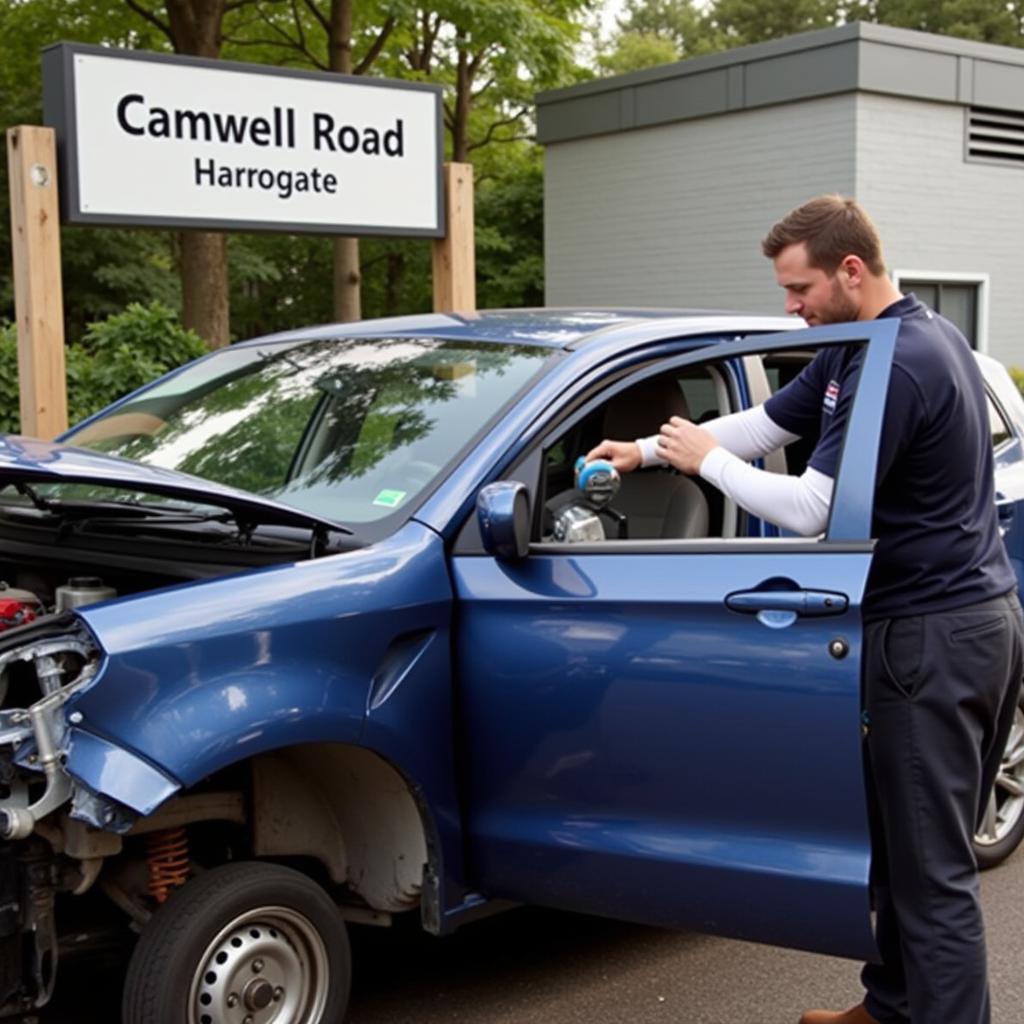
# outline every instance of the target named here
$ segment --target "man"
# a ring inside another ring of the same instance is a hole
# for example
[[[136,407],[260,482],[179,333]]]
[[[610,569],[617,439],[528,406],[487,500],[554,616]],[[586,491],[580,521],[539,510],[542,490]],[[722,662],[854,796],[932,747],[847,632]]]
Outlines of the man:
[[[900,320],[882,430],[872,528],[877,542],[864,600],[863,700],[867,730],[865,764],[873,843],[872,890],[881,963],[863,967],[864,1002],[844,1012],[808,1011],[800,1024],[989,1024],[990,1015],[984,935],[971,840],[1009,732],[1024,665],[1021,610],[995,516],[992,455],[983,383],[967,343],[956,328],[910,295],[902,296],[887,275],[875,226],[856,202],[831,194],[808,201],[773,227],[761,245],[785,294],[785,309],[814,325],[892,317]],[[698,426],[674,416],[653,438],[603,442],[587,456],[608,458],[623,472],[660,461],[706,478],[749,512],[808,536],[824,531],[840,450],[861,362],[861,349],[822,349],[801,375],[759,407]],[[756,469],[746,462],[800,436],[817,438],[804,475],[790,478]]]

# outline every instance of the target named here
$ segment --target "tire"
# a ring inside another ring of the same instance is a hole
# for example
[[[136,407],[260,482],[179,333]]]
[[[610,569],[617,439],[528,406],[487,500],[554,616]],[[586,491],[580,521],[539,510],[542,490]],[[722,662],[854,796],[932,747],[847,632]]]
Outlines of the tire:
[[[278,865],[250,862],[220,866],[197,877],[172,894],[147,923],[129,962],[122,1002],[123,1024],[241,1024],[246,1019],[255,1024],[339,1024],[345,1016],[351,980],[350,950],[344,922],[326,892],[303,874]]]
[[[985,815],[974,838],[974,848],[979,868],[986,869],[998,865],[1013,853],[1024,838],[1024,691],[1022,691],[1004,753]]]

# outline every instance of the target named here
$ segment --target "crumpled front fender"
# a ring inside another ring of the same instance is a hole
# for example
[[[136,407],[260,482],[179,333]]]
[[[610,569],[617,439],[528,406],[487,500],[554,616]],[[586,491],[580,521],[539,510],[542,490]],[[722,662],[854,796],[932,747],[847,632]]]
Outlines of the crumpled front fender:
[[[181,788],[178,781],[169,777],[136,755],[100,737],[79,728],[71,728],[69,732],[65,769],[72,778],[84,784],[89,790],[114,800],[139,814],[149,814]],[[99,824],[111,825],[110,820]]]
[[[73,703],[79,727],[125,750],[186,787],[224,767],[263,752],[296,744],[356,741],[362,731],[371,695],[406,644],[403,638],[437,635],[443,642],[432,647],[443,656],[434,671],[446,678],[451,589],[440,537],[412,521],[388,540],[358,551],[168,588],[79,610],[105,654],[96,677]]]

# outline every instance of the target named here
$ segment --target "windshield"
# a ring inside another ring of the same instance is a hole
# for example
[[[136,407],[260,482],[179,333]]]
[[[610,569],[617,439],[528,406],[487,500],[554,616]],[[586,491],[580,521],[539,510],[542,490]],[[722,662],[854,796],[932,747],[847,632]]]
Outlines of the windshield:
[[[228,349],[181,372],[66,436],[71,444],[190,474],[272,498],[310,513],[344,523],[369,523],[404,507],[426,488],[484,424],[501,410],[552,353],[549,348],[425,339],[332,339]]]

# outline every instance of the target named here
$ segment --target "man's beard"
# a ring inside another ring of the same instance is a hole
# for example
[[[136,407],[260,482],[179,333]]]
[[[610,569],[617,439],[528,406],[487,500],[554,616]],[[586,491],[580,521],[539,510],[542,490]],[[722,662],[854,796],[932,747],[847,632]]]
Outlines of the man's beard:
[[[832,290],[829,303],[827,307],[819,311],[818,319],[821,324],[833,324],[853,322],[858,319],[860,311],[859,306],[848,296],[843,291],[837,277],[832,280]]]

